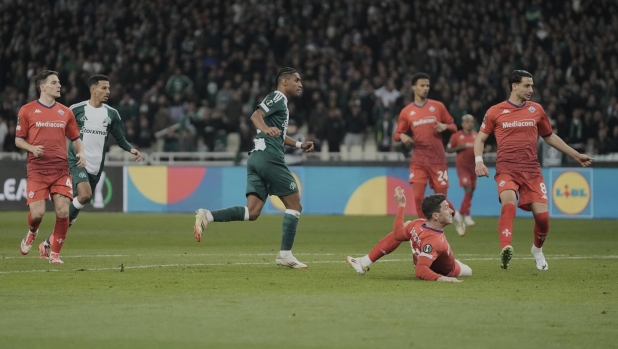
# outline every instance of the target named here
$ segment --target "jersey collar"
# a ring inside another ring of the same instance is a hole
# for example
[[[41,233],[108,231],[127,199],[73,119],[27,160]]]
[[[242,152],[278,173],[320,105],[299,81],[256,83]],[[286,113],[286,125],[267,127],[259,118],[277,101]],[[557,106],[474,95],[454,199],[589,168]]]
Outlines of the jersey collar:
[[[414,102],[413,101],[413,105],[417,107],[418,108],[422,108],[428,103],[429,99],[427,97],[425,101],[422,105],[419,105]]]
[[[509,100],[508,99],[505,101],[514,107],[517,108],[522,108],[526,106],[527,101],[523,101],[525,102],[520,106],[517,105],[513,103]]]
[[[37,99],[37,102],[43,107],[48,109],[52,109],[56,104],[56,101],[54,101],[54,102],[51,106],[47,106],[44,104],[40,102],[41,101]]]
[[[423,228],[439,233],[443,233],[443,231],[442,230],[438,230],[428,227],[424,222],[422,225]]]
[[[288,105],[288,101],[286,96],[281,91],[275,90],[275,94],[276,93],[282,94],[281,95],[283,98],[286,106]]]

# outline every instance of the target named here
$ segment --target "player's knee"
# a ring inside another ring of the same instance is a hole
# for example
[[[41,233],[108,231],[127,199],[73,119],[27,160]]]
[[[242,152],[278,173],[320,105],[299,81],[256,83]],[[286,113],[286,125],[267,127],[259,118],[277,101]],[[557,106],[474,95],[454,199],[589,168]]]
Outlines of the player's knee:
[[[31,212],[31,216],[33,221],[37,222],[42,220],[45,213],[45,212],[46,211],[38,209],[40,210],[32,210]]]
[[[260,211],[255,210],[253,211],[249,211],[249,221],[253,221],[257,220],[261,213]]]
[[[549,231],[550,225],[549,217],[547,213],[543,214],[536,214],[534,215],[535,223],[538,227],[539,231],[544,232],[545,232]]]
[[[89,203],[92,198],[92,194],[91,192],[88,192],[84,193],[79,193],[78,196],[78,200],[80,204],[84,205]]]
[[[63,208],[61,209],[57,209],[56,212],[56,216],[57,218],[61,218],[63,219],[68,217],[69,215],[69,211],[67,207],[67,209]]]

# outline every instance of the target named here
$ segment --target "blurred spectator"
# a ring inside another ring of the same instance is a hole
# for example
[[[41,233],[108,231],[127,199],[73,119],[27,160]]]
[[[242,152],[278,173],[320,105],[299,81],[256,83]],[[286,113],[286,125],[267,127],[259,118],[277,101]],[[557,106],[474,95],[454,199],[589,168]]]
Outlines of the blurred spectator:
[[[16,125],[15,121],[9,121],[8,126],[8,132],[5,137],[4,141],[3,146],[4,151],[9,152],[15,152],[19,151],[15,144],[15,136],[16,128],[15,130]]]
[[[365,122],[361,114],[359,106],[353,105],[350,109],[345,120],[345,131],[346,131],[343,142],[348,148],[354,145],[363,145],[364,142]]]
[[[387,152],[392,151],[393,141],[392,136],[397,126],[397,120],[393,120],[389,111],[385,111],[382,118],[376,122],[375,127],[376,142],[378,146],[378,151],[383,152]]]
[[[131,96],[129,93],[124,93],[123,98],[118,104],[116,109],[117,109],[122,119],[125,120],[125,127],[126,125],[126,120],[137,120],[139,112],[139,106]]]
[[[302,96],[289,100],[291,116],[300,125],[307,122],[310,139],[323,138],[330,110],[338,108],[347,120],[352,112],[349,102],[359,106],[362,120],[374,127],[387,109],[394,118],[411,97],[410,78],[416,72],[428,72],[433,84],[429,97],[443,101],[457,121],[464,113],[471,113],[480,122],[488,107],[508,97],[509,87],[505,78],[512,69],[526,69],[534,75],[535,91],[533,98],[544,106],[561,136],[584,147],[593,143],[607,125],[607,139],[613,139],[613,130],[618,122],[618,61],[615,54],[618,43],[618,2],[604,0],[596,2],[573,1],[573,7],[550,1],[503,0],[498,7],[493,2],[482,1],[471,4],[463,2],[357,1],[332,0],[327,4],[294,0],[281,2],[268,1],[244,7],[235,1],[222,2],[213,0],[162,2],[108,0],[104,2],[62,1],[36,2],[37,11],[31,11],[32,1],[4,1],[0,6],[4,14],[0,31],[0,110],[7,123],[14,121],[20,106],[39,96],[33,81],[34,74],[44,69],[59,70],[63,89],[59,102],[69,105],[88,98],[87,77],[97,72],[108,75],[114,87],[108,104],[120,110],[124,121],[138,117],[134,103],[147,115],[151,133],[169,124],[165,110],[176,123],[184,114],[175,112],[191,102],[213,109],[196,120],[205,126],[196,128],[196,142],[205,135],[204,127],[224,126],[210,131],[214,138],[240,129],[239,105],[254,107],[273,88],[276,71],[283,66],[292,66],[300,72],[304,88]],[[49,18],[39,13],[53,13],[58,20],[50,30]],[[212,122],[216,110],[221,111],[224,122]],[[133,125],[138,136],[144,131],[141,120]],[[161,95],[173,103],[161,108]],[[402,21],[402,18],[423,18],[415,21]],[[265,22],[264,15],[276,20]],[[334,139],[336,131],[327,133]]]
[[[337,108],[331,108],[328,113],[328,117],[325,121],[322,129],[320,133],[321,135],[321,139],[326,140],[328,147],[329,152],[340,152],[340,146],[343,140],[345,133],[345,124],[341,117],[341,111]]]
[[[187,90],[193,88],[193,81],[189,77],[182,73],[181,69],[177,67],[174,70],[174,74],[169,77],[165,86],[165,91],[170,98],[177,94],[183,95]]]
[[[1,114],[0,116],[0,146],[1,144],[4,149],[4,142],[9,132],[7,124],[5,120]]]

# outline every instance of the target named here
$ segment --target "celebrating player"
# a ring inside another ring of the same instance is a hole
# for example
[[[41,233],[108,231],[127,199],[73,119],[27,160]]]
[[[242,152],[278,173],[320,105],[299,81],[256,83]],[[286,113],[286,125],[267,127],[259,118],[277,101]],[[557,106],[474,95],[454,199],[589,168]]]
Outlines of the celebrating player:
[[[430,86],[429,75],[422,73],[417,73],[412,78],[412,85],[414,93],[414,101],[402,110],[399,117],[396,131],[393,135],[394,141],[400,141],[409,146],[414,145],[410,166],[410,173],[409,180],[412,185],[418,218],[425,218],[421,206],[427,182],[436,193],[442,193],[446,197],[448,186],[448,169],[441,135],[443,131],[456,132],[457,128],[452,117],[441,102],[433,100],[427,98]],[[465,224],[460,213],[455,211],[453,222],[459,235],[465,235]],[[407,135],[408,130],[412,132],[413,138]],[[449,202],[450,208],[454,206]]]
[[[75,149],[75,166],[83,169],[86,165],[83,146],[75,118],[71,110],[65,106],[55,101],[60,95],[61,86],[57,72],[46,70],[36,75],[35,83],[40,92],[40,98],[21,107],[18,116],[15,142],[16,146],[29,152],[27,167],[27,201],[30,211],[28,215],[29,231],[21,243],[20,252],[24,255],[29,253],[38,233],[38,230],[45,212],[45,200],[51,195],[54,205],[56,216],[56,221],[52,236],[51,252],[49,256],[49,262],[53,264],[64,264],[59,255],[67,234],[69,223],[68,213],[70,201],[73,197],[73,187],[67,161],[67,150],[65,137],[70,139]]]
[[[256,108],[255,112],[251,115],[251,120],[257,129],[257,135],[254,141],[254,145],[247,162],[247,185],[246,190],[247,206],[234,206],[214,211],[202,209],[197,209],[194,229],[195,241],[200,242],[202,233],[210,222],[247,221],[254,221],[259,217],[268,195],[275,195],[279,197],[286,208],[283,220],[283,231],[280,251],[276,259],[276,264],[293,268],[308,268],[305,264],[298,261],[291,253],[302,208],[297,184],[295,180],[284,161],[284,145],[293,146],[309,152],[313,151],[313,142],[298,142],[285,135],[289,119],[288,98],[300,95],[302,87],[300,75],[293,68],[283,68],[278,73],[276,79],[277,89],[266,97]]]
[[[105,157],[105,146],[107,142],[108,134],[112,134],[121,148],[135,156],[138,163],[143,156],[126,139],[124,133],[124,127],[118,111],[103,103],[108,100],[110,93],[110,85],[108,77],[103,75],[94,75],[88,79],[88,85],[90,89],[90,99],[73,105],[70,108],[74,115],[78,126],[81,131],[87,162],[86,168],[77,167],[76,149],[70,144],[68,154],[70,171],[73,182],[73,189],[75,197],[69,207],[69,227],[73,224],[84,205],[90,202],[94,189],[99,181],[103,170]],[[39,245],[40,258],[47,258],[50,250],[50,237]]]
[[[427,219],[420,218],[413,221],[404,222],[404,211],[406,203],[405,191],[399,186],[395,190],[395,199],[399,205],[398,212],[393,225],[393,231],[380,240],[367,256],[359,258],[347,257],[346,261],[361,275],[366,273],[373,262],[392,252],[404,241],[410,241],[412,249],[415,268],[415,276],[423,280],[461,282],[456,276],[472,276],[472,271],[470,267],[456,260],[442,229],[452,222],[453,212],[443,194],[436,194],[425,197],[422,201],[421,207]]]
[[[460,186],[464,188],[464,197],[459,212],[464,216],[464,223],[468,226],[476,225],[470,215],[471,202],[477,179],[474,166],[474,141],[478,133],[472,130],[476,121],[472,115],[467,114],[462,117],[462,130],[452,134],[449,142],[447,146],[447,153],[456,152],[456,167],[459,179]]]
[[[548,265],[543,254],[542,248],[549,230],[548,194],[537,157],[537,140],[539,135],[552,147],[570,156],[585,168],[594,161],[589,155],[581,154],[569,146],[559,137],[552,133],[550,122],[541,105],[530,101],[533,90],[533,77],[528,71],[516,70],[509,75],[509,82],[511,93],[508,100],[493,106],[487,111],[474,145],[475,163],[475,171],[478,176],[488,176],[489,172],[483,161],[482,156],[485,142],[490,134],[494,132],[497,142],[496,173],[494,177],[498,187],[499,200],[502,205],[498,226],[501,248],[501,266],[504,270],[508,268],[514,252],[511,244],[513,229],[513,221],[516,214],[516,202],[521,210],[532,211],[535,220],[533,245],[530,251],[535,259],[537,270],[548,270]]]

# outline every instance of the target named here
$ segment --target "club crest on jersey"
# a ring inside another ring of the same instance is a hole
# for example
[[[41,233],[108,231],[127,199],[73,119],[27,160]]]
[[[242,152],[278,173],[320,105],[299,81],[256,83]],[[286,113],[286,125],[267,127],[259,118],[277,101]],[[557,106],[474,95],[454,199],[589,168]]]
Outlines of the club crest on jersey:
[[[64,115],[65,113],[62,109],[58,109],[58,113],[61,115]]]
[[[435,107],[434,106],[430,106],[429,109],[430,112],[434,112],[435,111]]]
[[[109,116],[107,116],[103,121],[103,125],[106,126],[111,123],[111,120]]]
[[[532,106],[531,106],[527,109],[532,113],[533,113],[537,110]]]

